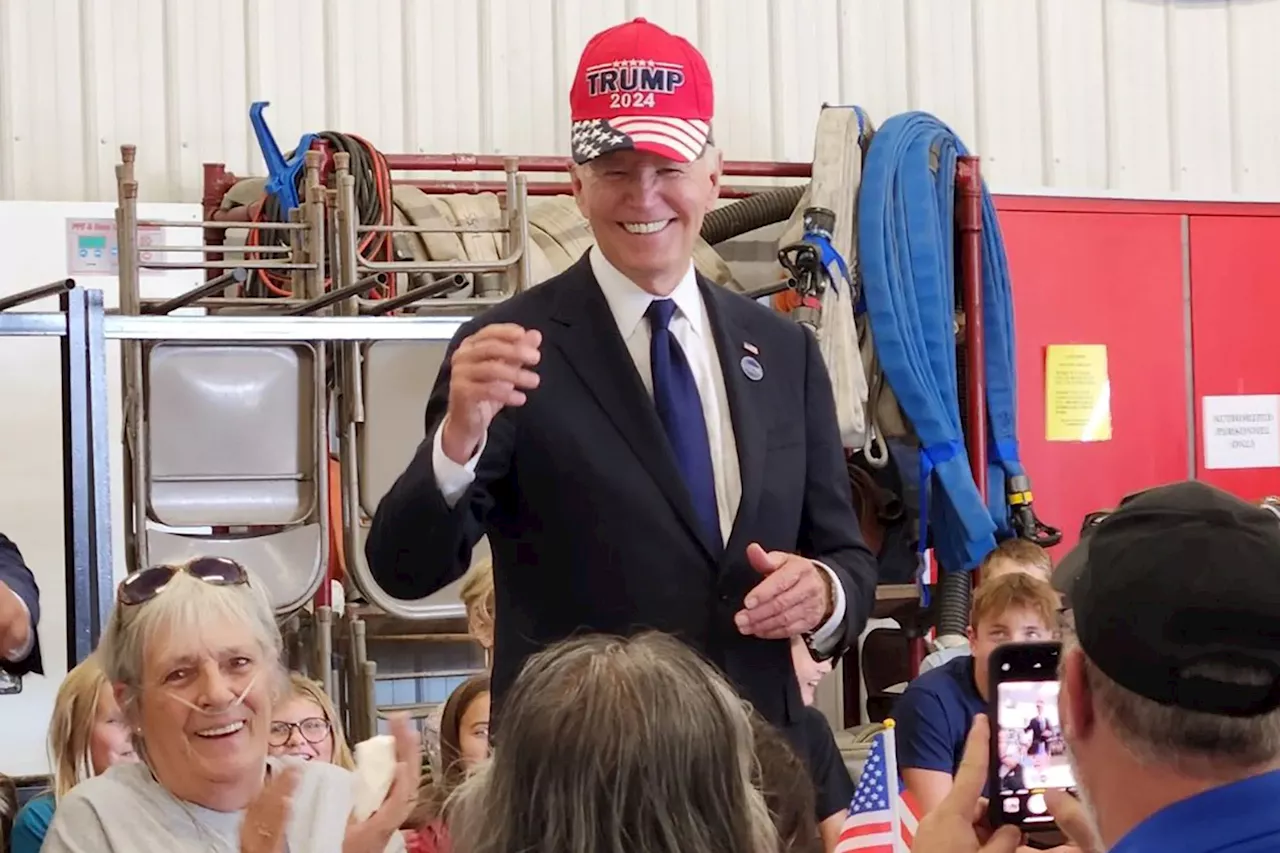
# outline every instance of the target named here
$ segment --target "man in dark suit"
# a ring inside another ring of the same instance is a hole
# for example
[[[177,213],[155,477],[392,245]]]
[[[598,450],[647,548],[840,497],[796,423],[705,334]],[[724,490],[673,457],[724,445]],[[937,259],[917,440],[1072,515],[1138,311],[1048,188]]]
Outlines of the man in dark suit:
[[[1036,700],[1036,714],[1027,724],[1024,730],[1032,735],[1028,750],[1029,755],[1047,754],[1049,750],[1049,742],[1052,732],[1052,728],[1045,714],[1045,707],[1043,700]]]
[[[812,334],[777,313],[695,275],[690,254],[702,222],[718,195],[722,157],[709,141],[713,99],[709,70],[692,44],[638,19],[599,34],[585,47],[571,94],[574,193],[597,242],[572,268],[470,321],[457,333],[426,408],[426,440],[376,511],[365,550],[375,577],[390,594],[409,599],[436,591],[465,571],[478,538],[489,535],[496,578],[495,708],[528,656],[577,631],[630,634],[650,627],[679,636],[717,663],[767,720],[787,727],[803,708],[788,639],[804,635],[814,656],[832,657],[855,644],[873,605],[876,571],[855,516],[828,376]]]
[[[39,619],[39,590],[32,572],[26,565],[17,546],[3,534],[0,534],[0,669],[11,674],[43,673],[42,660],[37,630]]]

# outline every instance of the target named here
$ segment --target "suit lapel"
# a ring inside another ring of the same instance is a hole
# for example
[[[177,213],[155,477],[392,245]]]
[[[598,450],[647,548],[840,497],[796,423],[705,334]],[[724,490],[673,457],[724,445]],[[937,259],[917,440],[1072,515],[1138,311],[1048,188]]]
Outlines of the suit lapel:
[[[553,314],[553,321],[565,327],[565,333],[551,336],[551,342],[563,352],[568,362],[661,489],[688,529],[710,556],[714,553],[700,530],[688,491],[682,478],[656,410],[622,338],[585,253],[573,269],[574,285],[564,289]]]
[[[746,527],[754,517],[762,489],[762,471],[766,440],[765,421],[766,411],[756,384],[748,380],[742,369],[740,360],[749,353],[743,347],[752,340],[747,325],[747,317],[740,299],[699,276],[698,282],[708,309],[727,395],[739,463],[742,491],[739,506],[725,551],[726,555],[743,553],[748,543]]]

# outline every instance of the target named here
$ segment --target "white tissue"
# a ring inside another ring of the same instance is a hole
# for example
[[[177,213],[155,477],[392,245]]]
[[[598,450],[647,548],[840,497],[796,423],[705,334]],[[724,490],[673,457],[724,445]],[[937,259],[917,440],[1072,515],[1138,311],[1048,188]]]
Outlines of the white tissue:
[[[394,737],[389,735],[379,735],[357,744],[354,750],[356,769],[354,815],[357,820],[364,820],[374,813],[384,801],[391,787],[396,771],[396,742]]]

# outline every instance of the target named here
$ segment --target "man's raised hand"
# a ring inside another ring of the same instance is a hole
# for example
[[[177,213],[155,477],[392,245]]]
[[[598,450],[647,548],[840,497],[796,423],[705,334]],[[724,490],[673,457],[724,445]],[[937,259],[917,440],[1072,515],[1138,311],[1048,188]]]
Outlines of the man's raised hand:
[[[452,355],[448,409],[442,429],[441,442],[445,455],[459,464],[465,464],[480,446],[493,419],[504,407],[524,405],[526,392],[539,386],[539,375],[531,369],[540,361],[541,332],[512,324],[493,324],[484,327],[462,341]]]

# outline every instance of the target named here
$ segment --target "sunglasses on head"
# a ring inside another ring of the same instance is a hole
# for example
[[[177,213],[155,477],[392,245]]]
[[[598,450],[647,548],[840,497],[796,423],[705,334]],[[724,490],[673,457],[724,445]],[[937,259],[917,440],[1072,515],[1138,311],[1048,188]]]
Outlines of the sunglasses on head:
[[[153,599],[163,591],[177,574],[186,573],[206,583],[218,586],[246,585],[249,581],[247,570],[236,561],[223,557],[201,557],[183,565],[166,565],[151,567],[130,575],[118,586],[117,601],[124,605],[137,605]]]

